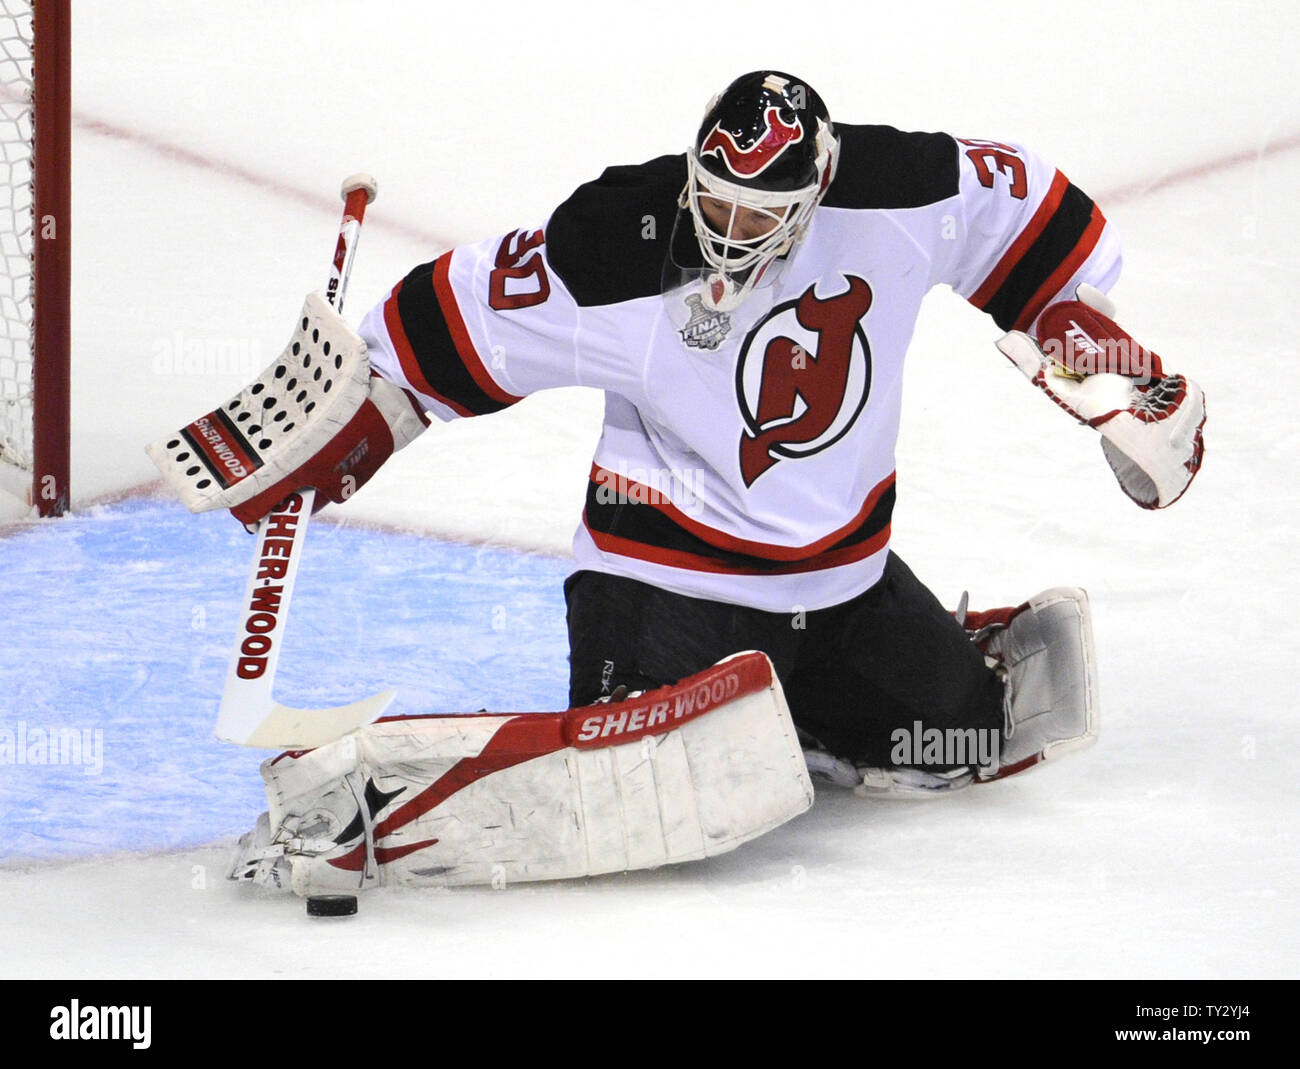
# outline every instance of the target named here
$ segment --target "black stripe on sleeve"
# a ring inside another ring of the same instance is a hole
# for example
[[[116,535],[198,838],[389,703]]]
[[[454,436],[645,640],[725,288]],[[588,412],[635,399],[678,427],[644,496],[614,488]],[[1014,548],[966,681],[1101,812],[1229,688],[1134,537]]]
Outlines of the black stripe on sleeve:
[[[397,306],[401,324],[421,373],[437,396],[452,402],[474,415],[490,414],[508,408],[508,404],[494,399],[484,392],[467,369],[454,342],[433,283],[435,260],[415,267],[405,278],[397,297]]]
[[[993,296],[988,301],[983,310],[992,316],[1002,330],[1011,330],[1030,300],[1072,253],[1091,222],[1094,203],[1083,191],[1071,183],[1066,190],[1056,210],[1034,242],[1024,253]]]

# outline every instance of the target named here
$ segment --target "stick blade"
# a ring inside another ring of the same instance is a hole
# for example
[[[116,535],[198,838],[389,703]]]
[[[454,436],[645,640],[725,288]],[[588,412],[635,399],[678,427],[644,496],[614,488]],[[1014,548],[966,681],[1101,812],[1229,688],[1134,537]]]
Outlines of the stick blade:
[[[374,721],[384,714],[397,695],[396,690],[388,690],[344,706],[319,709],[300,709],[273,702],[262,710],[252,710],[245,706],[229,710],[224,702],[218,718],[216,734],[219,739],[247,746],[279,750],[300,750],[311,749],[324,745]]]

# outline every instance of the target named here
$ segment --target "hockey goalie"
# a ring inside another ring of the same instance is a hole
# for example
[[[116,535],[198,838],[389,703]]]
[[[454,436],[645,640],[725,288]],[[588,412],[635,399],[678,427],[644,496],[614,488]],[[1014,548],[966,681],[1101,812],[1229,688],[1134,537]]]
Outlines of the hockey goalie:
[[[606,408],[565,589],[570,647],[570,709],[566,713],[388,718],[309,752],[284,753],[263,765],[270,811],[243,845],[234,875],[309,893],[386,883],[465,883],[565,877],[646,867],[712,855],[787,821],[812,803],[809,775],[872,797],[936,796],[1004,778],[1094,743],[1099,698],[1087,594],[1063,586],[987,612],[947,611],[893,550],[890,534],[904,359],[924,294],[942,283],[988,314],[1004,333],[997,348],[1067,416],[1094,433],[1122,491],[1143,509],[1164,509],[1182,496],[1202,464],[1205,403],[1200,389],[1123,331],[1108,294],[1121,272],[1118,239],[1096,203],[1024,145],[834,122],[817,92],[793,75],[761,70],[739,77],[711,101],[687,152],[609,169],[577,190],[540,225],[458,247],[410,271],[353,331],[319,300],[303,314],[295,346],[329,340],[351,363],[350,400],[324,420],[304,416],[264,460],[207,502],[252,525],[288,493],[310,485],[321,500],[342,501],[430,421],[490,416],[540,389],[578,385],[603,390]],[[269,371],[265,396],[293,400],[296,381]]]

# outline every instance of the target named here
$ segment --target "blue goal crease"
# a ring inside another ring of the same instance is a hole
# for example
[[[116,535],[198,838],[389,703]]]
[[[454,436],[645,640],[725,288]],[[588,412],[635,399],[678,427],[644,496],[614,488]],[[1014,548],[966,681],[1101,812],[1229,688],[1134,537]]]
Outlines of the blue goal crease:
[[[0,540],[0,618],[5,622],[0,671],[0,858],[74,856],[125,850],[173,849],[209,842],[245,831],[265,805],[258,765],[270,753],[219,743],[212,733],[254,544],[223,511],[195,516],[164,502],[136,502],[91,510]],[[356,527],[315,524],[308,533],[275,685],[276,698],[289,704],[341,704],[389,687],[399,690],[391,713],[552,710],[566,706],[567,643],[562,585],[568,562],[502,549],[464,546]]]

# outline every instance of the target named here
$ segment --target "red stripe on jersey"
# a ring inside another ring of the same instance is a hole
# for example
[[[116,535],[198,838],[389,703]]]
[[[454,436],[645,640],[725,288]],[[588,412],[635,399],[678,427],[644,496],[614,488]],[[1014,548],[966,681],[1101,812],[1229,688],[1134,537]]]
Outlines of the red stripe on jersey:
[[[433,284],[446,325],[463,364],[481,390],[495,401],[505,405],[511,405],[523,399],[503,390],[490,376],[471,339],[449,280],[449,266],[452,253],[448,252],[434,261]]]
[[[981,285],[969,299],[970,303],[983,310],[989,301],[998,291],[1016,265],[1038,238],[1057,209],[1070,183],[1067,177],[1058,169],[1048,192],[1029,222]]]
[[[407,381],[417,392],[433,398],[454,411],[458,416],[469,417],[474,414],[463,406],[449,399],[434,389],[422,372],[401,320],[398,304],[398,296],[402,289],[403,283],[399,281],[384,304],[383,315],[385,326]]]
[[[1012,329],[1027,331],[1051,300],[1055,297],[1094,250],[1106,225],[1106,220],[1099,207],[1094,204],[1089,224],[1075,247],[1057,269],[1035,293],[1026,305]]]
[[[844,548],[772,568],[753,568],[680,550],[668,549],[596,531],[587,525],[584,511],[584,526],[598,549],[605,552],[681,569],[731,575],[782,575],[806,573],[850,564],[867,558],[885,547],[889,542],[891,530],[889,524],[870,539]]]
[[[647,504],[666,515],[676,524],[703,541],[722,550],[777,561],[803,561],[822,552],[841,541],[861,525],[876,507],[881,497],[895,483],[896,473],[891,473],[870,491],[858,513],[849,522],[825,536],[807,545],[791,547],[739,538],[690,518],[660,492],[593,463],[590,478],[593,482],[613,487],[624,496],[630,497],[639,504]]]

